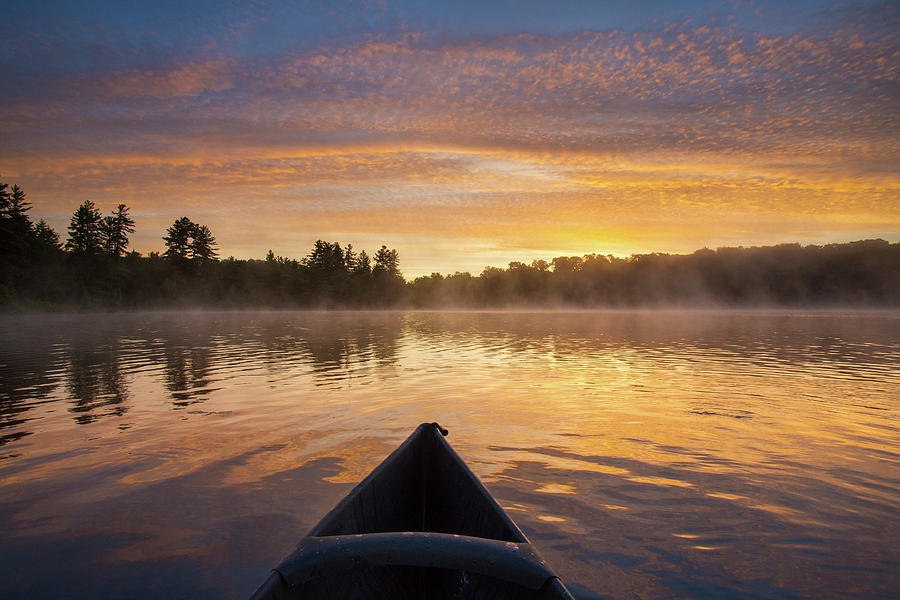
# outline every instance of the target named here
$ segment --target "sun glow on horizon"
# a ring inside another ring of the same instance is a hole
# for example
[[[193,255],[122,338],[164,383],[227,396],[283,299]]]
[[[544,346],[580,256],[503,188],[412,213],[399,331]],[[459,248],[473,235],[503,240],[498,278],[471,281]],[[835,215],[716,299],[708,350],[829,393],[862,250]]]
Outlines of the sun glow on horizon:
[[[21,61],[11,73],[11,95],[0,102],[0,177],[27,190],[35,214],[64,235],[70,213],[86,198],[105,210],[126,202],[138,224],[132,246],[142,253],[161,250],[164,229],[183,214],[212,228],[222,256],[262,258],[269,249],[282,256],[301,258],[317,238],[353,244],[357,248],[397,247],[406,276],[466,271],[564,255],[688,252],[707,246],[837,242],[878,237],[900,241],[900,128],[893,86],[898,77],[897,9],[886,5],[861,6],[793,23],[793,34],[771,31],[759,19],[722,21],[701,11],[692,20],[650,24],[634,30],[589,24],[553,34],[504,31],[478,37],[417,30],[371,32],[348,38],[323,39],[315,46],[281,44],[263,58],[238,47],[192,47],[179,54],[149,54],[138,61],[112,46],[107,57],[85,57],[91,68],[50,60],[68,41],[61,37],[29,50],[31,63]]]

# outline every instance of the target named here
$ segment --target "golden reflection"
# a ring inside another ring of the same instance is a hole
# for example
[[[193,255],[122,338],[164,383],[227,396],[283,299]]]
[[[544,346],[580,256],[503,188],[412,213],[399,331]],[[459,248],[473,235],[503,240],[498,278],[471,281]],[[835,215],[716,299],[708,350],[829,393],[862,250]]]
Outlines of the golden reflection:
[[[707,492],[707,497],[718,498],[734,501],[741,500],[748,500],[748,497],[740,495],[721,492]]]
[[[850,314],[604,311],[572,313],[245,314],[220,317],[143,315],[91,343],[110,348],[107,336],[131,339],[114,361],[128,385],[127,412],[78,424],[67,410],[71,400],[65,381],[72,369],[68,350],[34,360],[42,394],[18,391],[8,404],[33,434],[7,445],[19,458],[0,460],[0,504],[11,511],[9,536],[62,539],[87,533],[85,514],[95,510],[111,516],[93,533],[111,538],[108,554],[122,561],[211,553],[209,539],[234,535],[251,549],[271,548],[272,536],[240,537],[241,529],[259,531],[259,523],[245,516],[255,506],[283,530],[283,515],[293,515],[297,538],[282,540],[285,550],[340,498],[343,487],[357,483],[420,423],[438,420],[451,431],[448,440],[524,530],[539,532],[540,550],[572,580],[598,583],[614,574],[625,592],[647,586],[650,598],[671,595],[656,575],[667,560],[689,561],[706,578],[727,564],[730,579],[753,580],[816,597],[822,580],[839,590],[853,568],[873,574],[890,551],[900,472],[890,458],[897,448],[897,317]],[[218,334],[195,336],[208,350],[202,378],[228,382],[208,387],[202,411],[181,410],[171,402],[171,336],[191,352],[190,338],[165,333],[164,320],[195,329],[207,327]],[[364,364],[346,386],[346,363]],[[336,375],[335,386],[321,386],[326,371]],[[191,507],[199,509],[174,515],[170,506]],[[824,561],[841,569],[822,570]]]
[[[678,480],[661,477],[645,476],[639,477],[627,477],[628,480],[638,483],[643,483],[651,485],[655,485],[679,487],[695,487],[695,484],[689,482]]]
[[[570,485],[557,483],[547,483],[533,490],[538,493],[553,494],[573,495],[577,493],[575,487]]]
[[[560,517],[549,515],[537,515],[537,519],[544,522],[555,523],[561,523],[566,522],[567,519]]]
[[[512,504],[501,504],[502,508],[506,511],[519,512],[528,512],[532,509],[526,506],[521,504],[514,503]]]
[[[627,469],[611,465],[601,464],[596,461],[570,456],[560,456],[532,450],[504,450],[507,460],[513,461],[518,460],[526,461],[531,460],[539,460],[549,467],[566,471],[584,471],[626,477],[632,473]]]

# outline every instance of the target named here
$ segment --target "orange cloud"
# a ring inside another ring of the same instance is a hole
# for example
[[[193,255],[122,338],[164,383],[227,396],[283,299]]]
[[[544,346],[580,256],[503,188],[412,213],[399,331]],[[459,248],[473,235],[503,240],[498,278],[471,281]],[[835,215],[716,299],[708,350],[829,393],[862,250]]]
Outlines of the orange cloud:
[[[232,61],[221,59],[205,60],[171,68],[148,70],[126,70],[110,73],[98,81],[86,81],[84,86],[94,88],[102,95],[115,97],[165,99],[180,97],[195,96],[207,91],[220,91],[232,88],[234,84],[234,65]]]
[[[586,32],[565,36],[514,35],[439,43],[421,33],[255,59],[212,58],[151,69],[129,69],[57,82],[64,95],[0,103],[0,129],[6,142],[0,152],[2,176],[27,188],[38,215],[50,214],[59,230],[79,200],[89,197],[101,205],[128,202],[139,221],[138,249],[159,249],[162,230],[184,212],[212,226],[226,254],[261,257],[270,246],[283,255],[303,253],[318,236],[394,244],[410,260],[447,264],[441,253],[453,249],[467,268],[479,257],[519,259],[513,253],[684,250],[704,245],[801,239],[805,241],[900,235],[900,127],[895,94],[898,50],[890,35],[863,35],[852,27],[822,36],[764,36],[715,27],[674,26],[647,32]],[[436,242],[430,247],[420,241],[424,230]]]

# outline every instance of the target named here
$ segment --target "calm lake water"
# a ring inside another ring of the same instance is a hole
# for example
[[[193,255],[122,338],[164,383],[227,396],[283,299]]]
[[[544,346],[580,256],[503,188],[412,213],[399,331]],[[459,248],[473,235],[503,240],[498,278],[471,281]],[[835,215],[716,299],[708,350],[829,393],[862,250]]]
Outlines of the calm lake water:
[[[457,313],[274,312],[20,316],[0,316],[0,598],[246,598],[317,520],[423,421],[438,421],[450,429],[449,441],[579,598],[895,598],[900,581],[900,314],[713,312]]]

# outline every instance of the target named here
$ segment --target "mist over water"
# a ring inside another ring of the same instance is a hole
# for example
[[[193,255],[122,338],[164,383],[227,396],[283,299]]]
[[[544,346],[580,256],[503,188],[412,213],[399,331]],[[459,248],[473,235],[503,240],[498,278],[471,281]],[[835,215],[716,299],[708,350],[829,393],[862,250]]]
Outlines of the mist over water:
[[[900,314],[739,311],[590,311],[586,312],[384,312],[154,313],[0,317],[0,597],[246,598],[311,526],[421,422],[437,420],[450,429],[449,441],[577,595],[586,598],[888,598],[900,587]]]

